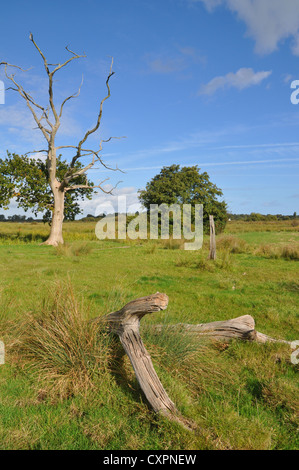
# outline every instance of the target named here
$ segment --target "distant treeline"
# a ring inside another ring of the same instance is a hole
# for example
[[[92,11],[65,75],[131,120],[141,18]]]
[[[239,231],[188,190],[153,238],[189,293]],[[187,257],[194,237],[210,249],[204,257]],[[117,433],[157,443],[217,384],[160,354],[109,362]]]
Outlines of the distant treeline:
[[[44,222],[43,219],[41,219],[30,217],[26,218],[28,217],[20,215],[16,215],[8,216],[6,219],[5,215],[1,214],[0,215],[0,222],[40,222]]]
[[[229,220],[254,221],[271,221],[288,220],[299,219],[299,217],[295,211],[293,215],[289,215],[275,214],[277,215],[269,214],[265,215],[260,213],[240,214],[234,214],[228,213],[228,218]],[[45,220],[31,217],[28,218],[24,215],[13,215],[6,218],[4,214],[0,214],[0,222],[43,222]],[[90,222],[99,220],[107,215],[105,214],[101,214],[97,216],[93,216],[92,214],[87,214],[87,216],[77,220],[84,222]],[[133,214],[130,214],[129,219],[134,218]],[[136,211],[135,216],[139,214]],[[115,212],[115,216],[119,215]]]
[[[254,221],[269,221],[288,220],[292,220],[298,218],[296,211],[295,213],[294,211],[293,215],[289,215],[275,214],[277,215],[268,214],[266,215],[258,213],[244,214],[233,214],[229,213],[227,217],[231,220],[236,220],[249,221],[247,222]]]

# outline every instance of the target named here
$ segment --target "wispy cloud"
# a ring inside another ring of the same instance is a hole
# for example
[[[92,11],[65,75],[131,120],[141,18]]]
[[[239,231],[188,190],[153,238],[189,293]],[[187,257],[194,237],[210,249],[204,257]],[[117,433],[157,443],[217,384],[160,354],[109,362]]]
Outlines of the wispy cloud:
[[[177,46],[174,51],[169,51],[169,50],[157,53],[152,53],[146,54],[145,59],[147,66],[147,71],[151,73],[164,74],[170,74],[176,72],[181,72],[189,68],[193,64],[204,63],[205,59],[200,52],[193,47],[187,46]]]
[[[285,143],[276,143],[256,144],[236,145],[228,145],[217,147],[212,148],[215,149],[222,149],[220,150],[227,149],[242,149],[267,148],[288,147],[295,147],[299,146],[299,142],[287,142]]]
[[[299,158],[282,158],[280,159],[274,159],[254,160],[232,161],[210,162],[197,162],[198,166],[203,167],[210,167],[234,165],[258,165],[262,164],[281,163],[287,164],[293,162],[299,162]],[[160,169],[167,164],[161,164],[156,166],[149,166],[129,168],[122,169],[125,171],[138,171],[153,170]],[[193,163],[184,163],[184,166],[191,166],[195,165],[194,161]]]
[[[292,39],[291,47],[294,54],[299,56],[299,15],[298,0],[202,0],[188,0],[192,3],[204,3],[208,11],[211,12],[220,5],[223,5],[236,14],[239,19],[246,23],[247,29],[247,35],[253,38],[256,44],[255,48],[257,52],[263,54],[272,52],[277,49],[280,42],[288,38]]]
[[[0,119],[0,124],[1,128],[0,133],[0,151],[6,151],[7,147],[10,151],[23,152],[34,150],[47,147],[47,144],[40,130],[38,129],[30,111],[22,101],[21,103],[10,105],[6,105],[1,108]],[[75,136],[82,135],[82,130],[79,124],[73,117],[70,109],[66,109],[61,121],[61,127],[59,130],[59,139],[62,137],[71,139]]]
[[[241,68],[235,73],[231,72],[223,76],[218,76],[214,78],[209,82],[201,87],[198,93],[200,95],[212,95],[220,89],[231,88],[236,88],[240,90],[253,86],[258,85],[267,78],[271,75],[272,71],[264,71],[256,72],[251,68]]]

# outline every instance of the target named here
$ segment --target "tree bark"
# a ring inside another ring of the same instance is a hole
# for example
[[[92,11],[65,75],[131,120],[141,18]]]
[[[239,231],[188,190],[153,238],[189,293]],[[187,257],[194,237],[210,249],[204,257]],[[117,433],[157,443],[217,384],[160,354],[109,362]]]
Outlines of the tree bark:
[[[52,189],[54,197],[54,202],[53,215],[51,224],[51,228],[49,238],[43,243],[47,245],[57,246],[64,243],[62,230],[64,217],[64,204],[65,192],[59,189],[60,183],[57,182]]]

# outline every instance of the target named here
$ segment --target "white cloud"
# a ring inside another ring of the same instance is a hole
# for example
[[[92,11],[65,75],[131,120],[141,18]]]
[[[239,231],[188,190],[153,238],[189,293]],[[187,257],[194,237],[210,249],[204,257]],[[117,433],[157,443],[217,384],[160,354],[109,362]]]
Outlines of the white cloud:
[[[231,72],[223,76],[219,76],[214,78],[208,83],[202,86],[198,94],[211,95],[220,89],[233,87],[241,90],[247,88],[251,86],[260,84],[266,78],[271,75],[272,71],[266,71],[256,72],[251,68],[241,68],[235,73]]]
[[[247,27],[247,34],[255,40],[256,44],[256,52],[263,54],[270,53],[277,49],[279,42],[288,38],[292,38],[292,50],[295,55],[299,55],[299,4],[298,0],[193,0],[193,2],[200,2],[204,3],[208,11],[212,11],[221,4],[225,6],[237,15],[240,20],[244,21]]]

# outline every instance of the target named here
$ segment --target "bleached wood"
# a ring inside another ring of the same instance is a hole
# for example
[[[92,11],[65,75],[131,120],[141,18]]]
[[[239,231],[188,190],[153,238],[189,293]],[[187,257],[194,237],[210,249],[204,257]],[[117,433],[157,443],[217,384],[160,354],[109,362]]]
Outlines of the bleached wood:
[[[216,245],[215,228],[214,219],[213,215],[209,215],[210,231],[210,246],[209,259],[215,260],[216,258]]]
[[[178,422],[188,429],[192,429],[196,426],[190,421],[181,416],[175,405],[169,397],[157,375],[150,356],[143,343],[139,331],[140,321],[145,315],[157,312],[166,309],[168,304],[168,297],[165,293],[157,293],[131,301],[118,311],[110,313],[104,317],[98,317],[91,321],[103,320],[107,322],[110,332],[116,333],[119,337],[122,345],[130,360],[135,372],[138,381],[149,403],[155,412],[161,413],[169,418]],[[248,315],[244,315],[233,319],[197,324],[190,324],[182,323],[166,326],[172,328],[179,328],[188,333],[201,337],[207,337],[219,341],[241,340],[250,341],[256,341],[260,343],[271,342],[280,342],[290,344],[290,342],[282,340],[276,340],[255,330],[255,322],[252,316]],[[153,326],[158,334],[166,325],[157,324]]]
[[[176,407],[165,390],[153,366],[151,358],[142,341],[139,331],[140,321],[144,315],[160,311],[166,309],[168,302],[168,295],[161,293],[157,293],[152,295],[140,298],[132,301],[127,304],[120,310],[109,314],[105,318],[109,325],[110,331],[118,334],[122,345],[130,360],[141,388],[154,411],[162,414],[173,420],[177,421],[188,429],[192,428],[192,423],[181,416]]]
[[[180,323],[178,324],[170,325],[171,328],[179,328],[198,337],[208,337],[212,339],[225,342],[233,340],[233,339],[245,341],[254,341],[259,343],[274,342],[278,343],[291,344],[291,342],[285,340],[272,338],[269,336],[255,330],[255,322],[253,317],[249,315],[245,315],[230,320],[210,322],[211,323],[193,324]],[[155,330],[160,331],[164,328],[164,325],[154,325]]]

